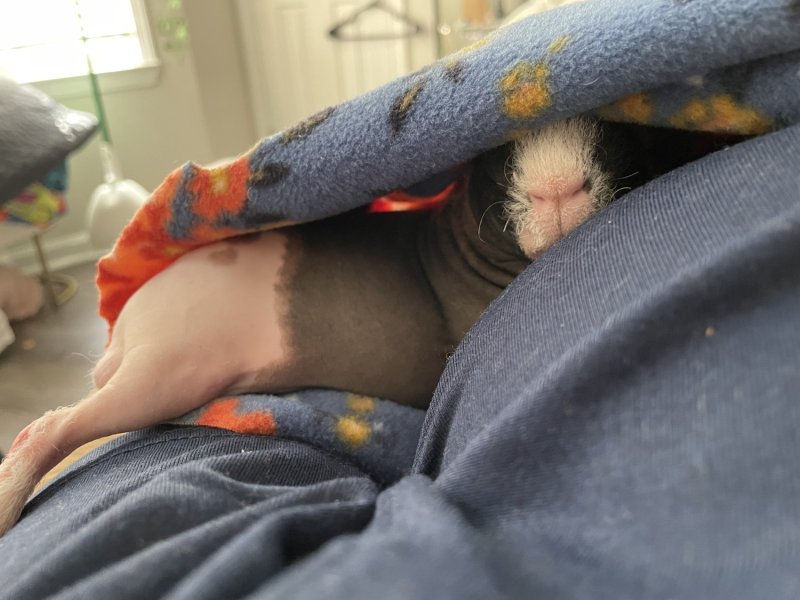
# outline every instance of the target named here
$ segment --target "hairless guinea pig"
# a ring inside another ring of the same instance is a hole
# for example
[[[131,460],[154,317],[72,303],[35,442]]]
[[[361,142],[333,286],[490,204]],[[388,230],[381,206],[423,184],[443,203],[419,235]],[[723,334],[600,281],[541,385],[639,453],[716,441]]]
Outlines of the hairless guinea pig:
[[[692,134],[604,123],[577,118],[555,123],[514,142],[482,154],[476,159],[464,193],[434,212],[368,214],[361,211],[285,229],[219,242],[188,253],[140,288],[122,309],[109,346],[92,373],[97,390],[75,405],[49,412],[20,433],[0,469],[0,535],[13,525],[36,482],[61,459],[81,444],[106,435],[137,429],[177,417],[221,395],[248,392],[279,392],[305,387],[325,387],[354,391],[421,407],[426,406],[448,356],[487,305],[533,259],[621,192],[693,158],[689,149]]]

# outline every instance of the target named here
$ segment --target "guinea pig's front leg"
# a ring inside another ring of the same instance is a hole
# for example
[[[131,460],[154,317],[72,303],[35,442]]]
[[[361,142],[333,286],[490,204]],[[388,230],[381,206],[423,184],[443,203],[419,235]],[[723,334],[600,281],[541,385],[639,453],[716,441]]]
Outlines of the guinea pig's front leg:
[[[288,336],[282,323],[283,301],[281,280],[287,243],[285,234],[269,233],[250,240],[220,242],[189,253],[142,286],[126,304],[115,327],[110,345],[93,373],[97,390],[76,404],[47,413],[18,435],[0,469],[0,536],[16,522],[29,495],[42,476],[77,447],[106,435],[134,430],[176,418],[229,390],[242,388],[257,372],[262,382],[265,374],[278,369],[287,359]]]

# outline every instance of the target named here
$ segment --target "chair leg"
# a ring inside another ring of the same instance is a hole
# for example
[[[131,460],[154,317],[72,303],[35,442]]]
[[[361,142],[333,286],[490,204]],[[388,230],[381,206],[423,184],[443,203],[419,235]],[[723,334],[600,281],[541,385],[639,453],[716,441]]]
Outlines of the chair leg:
[[[40,264],[41,268],[41,278],[47,291],[52,308],[57,308],[59,304],[58,301],[58,297],[51,274],[49,270],[44,252],[42,247],[39,232],[33,235],[33,240]]]
[[[41,268],[41,273],[40,277],[47,292],[48,298],[50,303],[53,308],[57,308],[66,302],[76,293],[78,284],[73,277],[61,274],[52,274],[49,269],[44,251],[41,242],[39,233],[33,235],[33,239]],[[57,290],[57,286],[62,286],[61,292]]]

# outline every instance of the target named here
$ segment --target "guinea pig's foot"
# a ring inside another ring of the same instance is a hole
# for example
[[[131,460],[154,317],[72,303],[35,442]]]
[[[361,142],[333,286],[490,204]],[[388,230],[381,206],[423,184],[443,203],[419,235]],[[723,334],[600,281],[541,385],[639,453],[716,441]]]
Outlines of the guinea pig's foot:
[[[25,504],[42,476],[60,461],[72,449],[60,447],[59,438],[62,425],[68,422],[71,408],[62,408],[47,413],[29,425],[16,438],[7,456],[0,466],[0,536],[4,535],[18,520]]]
[[[0,466],[0,536],[4,535],[18,520],[24,506],[36,483],[33,465],[13,456],[8,456]]]

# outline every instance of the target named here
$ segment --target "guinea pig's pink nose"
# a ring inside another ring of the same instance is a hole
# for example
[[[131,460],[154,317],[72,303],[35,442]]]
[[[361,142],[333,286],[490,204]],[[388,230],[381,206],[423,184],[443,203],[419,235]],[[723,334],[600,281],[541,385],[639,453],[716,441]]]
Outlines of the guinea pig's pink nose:
[[[582,176],[574,177],[551,176],[531,186],[528,191],[531,202],[537,202],[558,203],[578,196],[586,195],[587,180]]]

